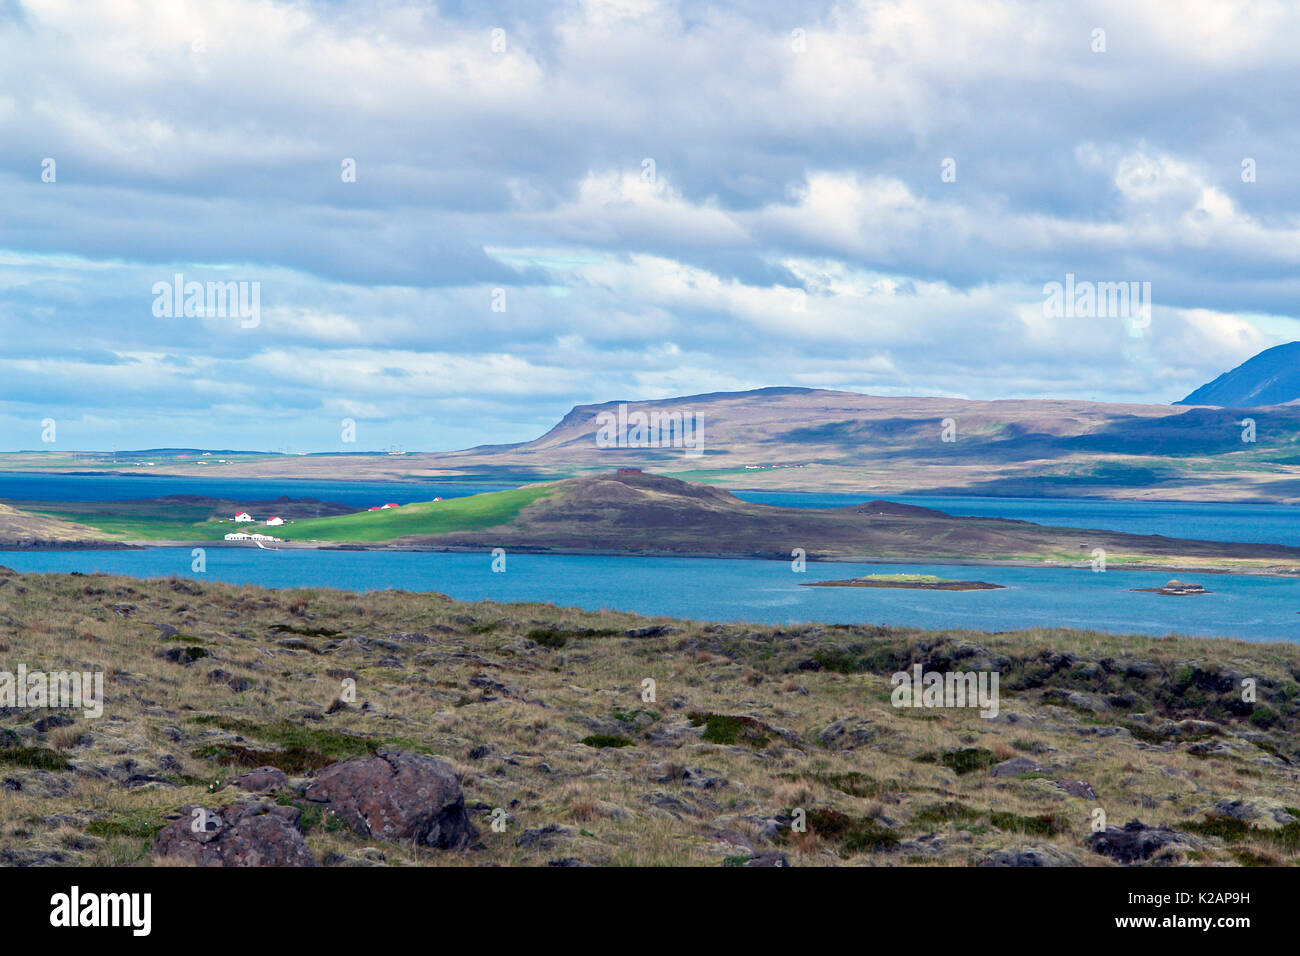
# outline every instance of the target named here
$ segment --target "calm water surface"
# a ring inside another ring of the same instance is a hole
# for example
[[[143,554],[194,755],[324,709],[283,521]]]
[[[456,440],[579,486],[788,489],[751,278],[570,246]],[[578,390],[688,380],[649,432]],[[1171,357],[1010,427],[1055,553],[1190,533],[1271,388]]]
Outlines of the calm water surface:
[[[1215,593],[1183,599],[1130,591],[1164,584],[1168,572],[1109,571],[810,563],[803,575],[792,572],[789,562],[669,558],[510,555],[505,574],[492,574],[489,555],[209,548],[206,575],[192,574],[189,549],[69,552],[0,552],[0,563],[16,570],[101,572],[148,577],[184,576],[273,587],[327,586],[360,591],[391,588],[443,592],[457,599],[541,602],[591,609],[607,608],[696,619],[776,624],[815,621],[1007,630],[1033,626],[1064,626],[1151,635],[1178,633],[1263,640],[1300,640],[1300,580],[1234,575],[1191,576]],[[943,496],[889,496],[891,500],[937,508],[958,515],[1016,518],[1045,524],[1226,541],[1267,542],[1300,546],[1300,509],[1277,505],[1111,502],[1107,501]],[[450,482],[299,481],[155,477],[0,475],[0,499],[106,500],[186,493],[249,500],[289,496],[318,498],[361,507],[388,501],[403,503],[496,490],[512,485]],[[960,592],[799,587],[802,582],[890,572],[925,573],[1004,584],[1004,590]],[[803,507],[839,507],[869,500],[870,496],[741,491],[740,496],[756,502]]]
[[[0,552],[0,562],[17,570],[102,572],[147,577],[179,576],[274,587],[326,586],[360,591],[390,588],[441,592],[462,600],[542,602],[593,610],[605,608],[714,621],[867,623],[1002,631],[1034,626],[1071,627],[1150,635],[1173,633],[1264,640],[1300,640],[1300,580],[1234,575],[1206,575],[1195,578],[1215,593],[1182,598],[1131,592],[1130,588],[1160,586],[1169,573],[1108,571],[809,563],[804,574],[793,573],[789,562],[721,559],[508,555],[506,573],[492,573],[490,555],[405,552],[207,549],[205,575],[192,574],[190,550],[166,548],[140,551],[47,552]],[[952,592],[897,589],[807,588],[800,583],[888,572],[924,573],[1003,584],[1004,590]]]

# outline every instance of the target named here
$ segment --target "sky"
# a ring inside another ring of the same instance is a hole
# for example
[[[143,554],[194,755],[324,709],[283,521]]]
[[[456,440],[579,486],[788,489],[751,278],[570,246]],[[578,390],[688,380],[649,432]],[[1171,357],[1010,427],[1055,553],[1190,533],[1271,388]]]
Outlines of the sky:
[[[1300,58],[1300,6],[1279,2],[807,2],[608,0],[485,3],[0,0],[0,449],[117,449],[174,446],[292,451],[439,450],[536,438],[574,405],[794,384],[894,395],[1172,402],[1264,348],[1300,338]],[[1115,282],[1149,294],[1150,312],[1047,308],[1047,287]],[[205,298],[208,284],[243,283],[245,310],[229,315]],[[200,284],[202,302],[170,302],[175,282]]]

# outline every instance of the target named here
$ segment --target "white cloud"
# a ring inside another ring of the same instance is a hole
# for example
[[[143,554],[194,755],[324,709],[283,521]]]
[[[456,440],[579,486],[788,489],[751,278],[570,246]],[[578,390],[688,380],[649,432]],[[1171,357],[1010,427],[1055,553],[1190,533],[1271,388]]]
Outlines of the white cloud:
[[[149,433],[158,443],[197,444],[195,407],[261,410],[247,433],[275,445],[286,429],[313,427],[348,407],[408,431],[407,446],[445,444],[458,434],[439,419],[450,402],[514,439],[576,402],[791,382],[994,398],[1011,393],[1167,401],[1291,333],[1300,295],[1300,182],[1288,173],[1300,141],[1292,116],[1300,11],[1285,2],[1094,2],[1066,7],[1008,0],[969,5],[930,0],[697,5],[659,0],[586,0],[558,6],[435,7],[413,2],[308,5],[268,0],[79,3],[29,0],[24,23],[0,22],[0,120],[0,329],[9,344],[1,412],[29,417],[45,406],[104,426],[106,444]],[[1041,315],[1041,286],[1070,272],[1089,279],[1151,281],[1157,311],[1147,336],[1135,341],[1119,323],[1064,323]],[[150,284],[176,272],[260,280],[264,321],[252,331],[215,320],[159,322],[148,314]],[[1091,29],[1106,27],[1107,52],[1090,51]],[[42,158],[57,159],[57,183],[41,182]],[[342,159],[357,160],[358,182],[341,182]],[[1257,182],[1241,181],[1243,157],[1258,161]],[[956,182],[941,181],[940,162],[956,158]],[[495,288],[507,290],[507,311],[491,311]],[[505,30],[505,50],[492,50],[492,29]]]

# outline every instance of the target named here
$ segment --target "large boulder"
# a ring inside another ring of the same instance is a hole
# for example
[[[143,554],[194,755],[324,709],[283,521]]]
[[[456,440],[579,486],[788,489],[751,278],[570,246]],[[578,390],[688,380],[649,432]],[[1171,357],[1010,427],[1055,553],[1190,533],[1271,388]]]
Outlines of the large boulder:
[[[305,799],[321,805],[324,810],[335,814],[363,837],[415,843],[445,849],[464,849],[478,836],[466,812],[461,786],[453,769],[443,760],[412,753],[386,753],[375,756],[352,758],[322,769],[304,792]]]
[[[246,803],[220,808],[207,808],[192,804],[185,807],[180,818],[166,825],[155,838],[153,849],[155,855],[198,866],[315,866],[316,862],[298,828],[299,811],[296,807],[259,803]]]

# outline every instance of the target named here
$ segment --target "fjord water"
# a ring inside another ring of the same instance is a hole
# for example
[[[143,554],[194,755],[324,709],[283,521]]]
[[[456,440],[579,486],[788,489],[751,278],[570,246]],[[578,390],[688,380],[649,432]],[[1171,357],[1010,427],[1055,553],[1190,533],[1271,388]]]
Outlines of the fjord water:
[[[1132,502],[1085,499],[952,496],[913,496],[761,491],[736,491],[737,496],[753,502],[788,507],[848,507],[880,496],[888,500],[938,509],[959,516],[1011,518],[1050,525],[1211,540],[1300,545],[1300,508],[1286,505],[1183,502]],[[518,487],[518,483],[463,480],[377,481],[213,478],[142,475],[109,475],[0,473],[0,500],[93,501],[136,499],[185,494],[236,500],[270,500],[284,496],[332,501],[360,508],[387,502],[406,504],[439,497],[448,498]]]
[[[878,495],[886,500],[936,509],[955,516],[1017,519],[1047,525],[1203,540],[1264,543],[1300,546],[1300,507],[1280,504],[1243,504],[1235,503],[1118,501],[1089,499]],[[831,508],[852,506],[867,500],[866,496],[831,493],[736,491],[736,496],[752,502],[777,506]]]
[[[435,497],[450,498],[517,487],[517,483],[496,483],[454,480],[398,482],[372,481],[220,478],[141,475],[109,475],[6,473],[0,475],[0,500],[37,501],[106,501],[140,499],[184,494],[233,500],[264,501],[284,496],[335,502],[360,508],[391,502],[402,504],[431,500]]]
[[[626,557],[509,555],[506,574],[492,574],[489,555],[369,551],[261,550],[209,547],[206,575],[192,575],[190,550],[0,552],[0,564],[21,571],[100,572],[148,577],[183,576],[272,587],[328,586],[359,591],[388,588],[442,592],[463,600],[532,601],[592,609],[607,608],[698,619],[779,624],[811,621],[1006,630],[1037,626],[1064,626],[1153,635],[1176,633],[1264,640],[1300,640],[1300,579],[1237,575],[1182,575],[1214,592],[1204,596],[1170,597],[1129,590],[1163,585],[1171,573],[1058,569],[809,563],[805,574],[794,573],[788,561]],[[936,508],[958,515],[1013,518],[1046,524],[1225,541],[1265,542],[1300,546],[1300,509],[1279,505],[916,496],[889,496],[890,500]],[[511,485],[444,481],[398,482],[316,481],[0,474],[0,500],[107,500],[186,494],[248,500],[310,496],[360,507],[388,501],[403,503],[496,490]],[[1003,584],[1004,590],[953,592],[898,589],[805,588],[800,583],[890,572],[924,573]],[[809,507],[840,507],[862,502],[871,496],[777,492],[741,492],[740,497],[767,504]]]
[[[189,549],[163,548],[136,551],[14,552],[0,554],[0,563],[20,571],[99,572],[147,577],[179,576],[272,587],[332,587],[359,591],[388,588],[445,593],[456,599],[551,603],[593,610],[605,608],[704,620],[783,624],[809,622],[882,624],[1000,631],[1034,627],[1068,627],[1160,636],[1169,633],[1265,640],[1300,640],[1300,580],[1238,575],[1193,576],[1213,594],[1174,598],[1129,589],[1163,585],[1170,573],[1078,569],[992,568],[811,562],[798,574],[787,561],[509,554],[505,573],[493,573],[490,554],[364,551],[260,550],[253,548],[208,548],[205,574],[192,574]],[[804,582],[892,572],[921,573],[1002,584],[1005,589],[956,592],[922,590],[800,587]]]

